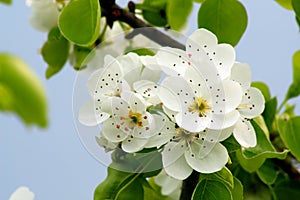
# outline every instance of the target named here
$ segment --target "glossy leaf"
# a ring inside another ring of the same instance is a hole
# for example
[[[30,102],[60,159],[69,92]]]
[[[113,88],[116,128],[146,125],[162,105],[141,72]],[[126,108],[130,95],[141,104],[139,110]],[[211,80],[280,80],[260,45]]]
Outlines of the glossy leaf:
[[[296,97],[300,95],[300,50],[298,50],[298,51],[294,53],[293,58],[293,81],[288,90],[288,92],[286,96],[286,100]]]
[[[264,164],[257,170],[257,174],[261,181],[268,185],[272,185],[276,180],[278,175],[278,171],[277,173],[275,166],[273,162],[269,160],[266,160]]]
[[[100,6],[98,0],[73,0],[65,7],[63,9],[59,17],[58,25],[63,35],[69,40],[73,42],[78,45],[88,46],[94,43],[99,36],[100,26]]]
[[[10,88],[0,81],[0,111],[8,111],[13,110],[14,106],[14,97],[10,89]]]
[[[293,0],[275,0],[276,2],[284,8],[289,10],[293,10],[292,1]]]
[[[277,152],[264,132],[254,121],[252,124],[255,130],[257,137],[257,144],[255,147],[237,151],[236,154],[238,160],[243,168],[250,173],[255,171],[259,168],[260,168],[267,158],[272,158],[283,159],[287,156],[287,151],[279,152]]]
[[[162,27],[167,25],[166,12],[167,0],[144,0],[142,5],[136,5],[136,8],[142,9],[142,12],[144,19],[148,21],[151,25]]]
[[[123,197],[129,195],[131,195],[127,193],[132,193],[130,194],[135,195],[141,199],[143,198],[143,193],[141,189],[142,186],[141,183],[139,188],[138,179],[135,174],[125,172],[116,170],[116,169],[109,167],[108,168],[108,174],[105,180],[99,185],[97,187],[94,193],[94,200],[113,199],[117,199],[118,196]],[[132,192],[132,186],[137,187],[136,192]],[[135,182],[137,179],[137,183]]]
[[[292,5],[293,9],[296,14],[297,17],[300,17],[300,0],[290,0],[292,1]]]
[[[41,53],[45,62],[49,65],[48,66],[46,73],[46,78],[49,78],[55,74],[60,71],[65,64],[68,58],[69,54],[69,50],[70,46],[68,40],[65,39],[61,34],[58,28],[56,27],[50,31],[48,35],[48,39],[45,43],[42,48]]]
[[[247,25],[247,13],[243,5],[239,1],[235,0],[206,0],[201,6],[198,13],[198,28],[205,28],[209,30],[215,34],[218,38],[219,43],[228,43],[234,46],[238,43],[246,29]]]
[[[231,172],[228,168],[225,167],[223,168],[219,171],[211,174],[201,174],[202,178],[212,180],[216,180],[222,182],[231,188],[235,187],[234,186],[234,183],[233,176]]]
[[[259,89],[262,93],[265,99],[265,101],[269,101],[271,98],[270,90],[269,89],[267,85],[263,82],[253,82],[252,81],[251,86]]]
[[[278,125],[280,136],[284,143],[290,150],[293,155],[300,161],[300,133],[299,135],[300,129],[300,116],[289,119],[281,119],[283,118],[278,119]]]
[[[185,1],[179,0],[168,0],[166,12],[168,21],[168,23],[172,29],[177,31],[181,29],[187,21],[190,14],[192,10],[193,6],[193,1],[191,0],[183,0]]]
[[[12,4],[12,0],[0,0],[1,3],[8,4],[8,5]]]
[[[0,54],[0,85],[4,86],[7,93],[9,93],[10,102],[11,106],[10,111],[12,111],[19,115],[20,118],[28,125],[36,124],[42,127],[47,127],[47,103],[45,91],[43,87],[41,82],[33,71],[28,67],[26,63],[17,57],[7,54]]]
[[[83,47],[75,45],[74,46],[72,54],[71,52],[70,61],[71,65],[73,66],[75,70],[81,70],[85,68],[88,63],[93,57],[95,55],[95,51],[88,47]]]
[[[241,148],[240,144],[236,141],[234,137],[232,135],[224,141],[222,141],[222,143],[226,148],[229,154],[230,153],[234,152],[240,149]]]
[[[214,180],[202,179],[198,184],[196,187],[192,196],[192,200],[220,200],[218,199],[227,200],[231,200],[233,199],[230,188],[225,184],[217,180]]]
[[[263,113],[262,114],[263,117],[267,127],[270,132],[272,129],[272,125],[275,118],[277,106],[277,98],[275,97],[265,103],[265,108]]]
[[[235,177],[233,177],[234,179],[233,178],[234,182],[234,186],[232,190],[231,188],[231,192],[232,194],[233,200],[243,200],[243,186],[239,179],[238,179]]]

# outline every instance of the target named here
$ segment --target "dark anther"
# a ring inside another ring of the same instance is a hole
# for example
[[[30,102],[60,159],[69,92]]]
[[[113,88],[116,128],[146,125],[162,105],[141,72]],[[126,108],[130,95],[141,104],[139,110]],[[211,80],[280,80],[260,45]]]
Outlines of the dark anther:
[[[135,13],[135,3],[133,1],[129,1],[128,4],[129,11],[132,13]]]

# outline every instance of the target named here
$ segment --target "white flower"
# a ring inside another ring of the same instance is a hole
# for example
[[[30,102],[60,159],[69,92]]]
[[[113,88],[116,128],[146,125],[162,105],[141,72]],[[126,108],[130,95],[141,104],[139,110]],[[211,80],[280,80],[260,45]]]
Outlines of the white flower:
[[[208,148],[203,143],[204,138],[200,138],[201,134],[197,133],[192,133],[185,130],[181,128],[176,128],[177,134],[169,143],[165,145],[162,154],[162,159],[164,168],[167,174],[177,179],[181,180],[185,179],[192,173],[193,169],[201,173],[213,173],[222,169],[226,164],[228,160],[228,154],[226,148],[218,142],[214,141],[211,141],[211,149],[207,155],[203,156],[201,154],[203,148]]]
[[[20,187],[10,196],[9,200],[34,200],[34,195],[35,197],[34,193],[29,190],[29,188],[23,186],[21,187]]]
[[[126,152],[130,153],[139,151],[145,146],[155,127],[154,118],[151,114],[146,111],[146,103],[140,96],[134,93],[129,92],[125,93],[122,93],[122,98],[113,97],[111,103],[112,117],[107,120],[103,122],[102,135],[109,141],[115,143],[122,142],[122,149]]]
[[[243,99],[241,103],[237,109],[240,113],[240,117],[235,126],[233,130],[233,134],[235,138],[241,146],[246,147],[252,147],[256,146],[257,141],[256,140],[256,136],[255,131],[249,120],[258,116],[262,113],[264,109],[265,101],[261,91],[256,88],[250,86],[251,82],[251,72],[250,68],[247,64],[239,63],[235,63],[231,71],[231,79],[237,82],[242,86],[244,94]]]
[[[29,21],[33,28],[34,28],[39,31],[43,32],[47,32],[51,30],[53,28],[57,26],[58,16],[59,15],[58,4],[56,1],[50,0],[26,0],[26,4],[30,7],[32,8],[32,12],[30,16]]]
[[[163,169],[154,179],[155,183],[161,187],[161,193],[166,196],[170,197],[172,199],[179,199],[180,194],[182,185],[182,181],[180,180],[178,180],[170,176],[169,177]]]
[[[103,136],[97,137],[95,138],[97,143],[99,143],[97,144],[105,149],[105,152],[108,152],[113,150],[117,148],[117,144],[115,143],[113,143],[109,141],[105,138]]]
[[[183,128],[191,132],[198,132],[207,128],[214,129],[222,129],[227,128],[235,124],[239,116],[238,112],[234,109],[241,103],[242,94],[242,90],[238,84],[232,81],[228,80],[223,81],[217,84],[212,84],[207,88],[205,81],[201,80],[201,76],[195,71],[190,74],[192,76],[187,76],[190,83],[182,77],[169,77],[164,80],[161,85],[159,96],[165,106],[171,110],[176,111],[175,120],[179,127]],[[187,72],[191,69],[190,67]]]

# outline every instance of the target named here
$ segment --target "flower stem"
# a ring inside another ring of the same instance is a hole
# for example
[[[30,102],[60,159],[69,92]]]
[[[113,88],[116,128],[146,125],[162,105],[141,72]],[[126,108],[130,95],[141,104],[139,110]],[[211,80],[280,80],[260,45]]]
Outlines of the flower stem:
[[[190,200],[195,189],[198,183],[199,177],[199,173],[195,171],[193,171],[191,175],[186,179],[183,181],[181,194],[180,196],[180,200]]]

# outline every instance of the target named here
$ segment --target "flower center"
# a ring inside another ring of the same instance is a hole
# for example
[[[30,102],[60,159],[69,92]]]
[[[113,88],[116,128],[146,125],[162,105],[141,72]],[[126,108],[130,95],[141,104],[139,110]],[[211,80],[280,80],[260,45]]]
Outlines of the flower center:
[[[133,125],[133,127],[137,125],[138,127],[142,127],[143,124],[142,119],[142,114],[137,112],[133,112],[132,110],[129,110],[128,114],[129,120],[129,124],[130,124],[132,128]]]
[[[176,131],[177,132],[176,136],[173,137],[172,141],[178,142],[180,141],[184,141],[186,145],[187,144],[191,144],[194,140],[199,138],[199,134],[197,133],[193,133],[188,131],[181,128],[177,128]]]
[[[206,113],[211,110],[211,107],[208,105],[207,100],[203,99],[202,97],[198,97],[198,99],[197,97],[193,103],[192,103],[188,109],[188,111],[194,113],[194,112],[198,112],[199,117],[206,117]]]

